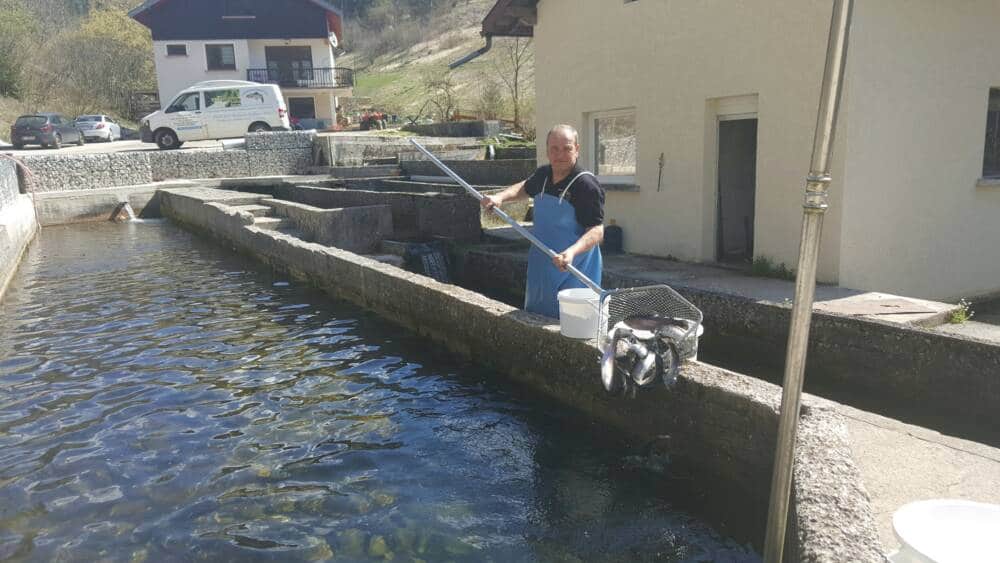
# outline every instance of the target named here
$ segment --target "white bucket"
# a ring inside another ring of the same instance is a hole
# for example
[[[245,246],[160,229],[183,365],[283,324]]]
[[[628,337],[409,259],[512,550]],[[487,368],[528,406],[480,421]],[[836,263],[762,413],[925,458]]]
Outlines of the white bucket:
[[[560,312],[560,331],[562,335],[572,338],[583,339],[596,339],[598,327],[598,313],[600,296],[589,288],[572,288],[559,291],[557,295]]]
[[[1000,526],[1000,505],[949,499],[936,499],[908,503],[893,514],[893,526],[902,548],[888,558],[894,563],[963,563],[977,561],[995,561],[1000,548],[1000,539],[996,536]]]

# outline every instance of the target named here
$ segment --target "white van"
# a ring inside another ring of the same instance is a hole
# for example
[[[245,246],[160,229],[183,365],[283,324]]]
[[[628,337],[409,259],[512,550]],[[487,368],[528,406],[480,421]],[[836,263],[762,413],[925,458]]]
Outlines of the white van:
[[[274,130],[290,130],[290,124],[285,103],[278,85],[232,80],[219,80],[198,83],[180,92],[163,110],[152,113],[142,119],[140,133],[143,142],[155,143],[163,150],[179,148],[185,141],[242,137],[245,133]]]

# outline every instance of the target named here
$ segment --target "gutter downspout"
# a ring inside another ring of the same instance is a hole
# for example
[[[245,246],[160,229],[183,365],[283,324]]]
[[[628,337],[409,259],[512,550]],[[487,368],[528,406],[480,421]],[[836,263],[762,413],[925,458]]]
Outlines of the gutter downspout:
[[[485,54],[491,49],[492,45],[493,36],[489,34],[485,35],[486,41],[485,45],[481,48],[449,64],[449,70],[453,70],[458,67],[463,65],[468,62]]]

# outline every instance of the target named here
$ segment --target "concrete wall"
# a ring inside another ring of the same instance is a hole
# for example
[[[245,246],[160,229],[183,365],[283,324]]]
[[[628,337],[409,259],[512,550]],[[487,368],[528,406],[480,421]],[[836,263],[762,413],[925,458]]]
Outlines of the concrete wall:
[[[481,230],[479,219],[480,207],[474,199],[467,196],[435,193],[409,193],[320,188],[302,186],[290,187],[281,186],[275,190],[275,197],[327,209],[377,205],[389,205],[392,210],[392,224],[395,237],[420,239],[438,236],[468,240],[479,238]]]
[[[820,389],[858,407],[891,417],[937,428],[976,439],[996,439],[995,420],[1000,398],[1000,346],[954,335],[894,323],[814,312],[811,325],[806,387]],[[706,333],[700,344],[700,356],[711,361],[725,361],[728,366],[752,366],[758,375],[780,384],[788,335],[790,307],[686,286],[678,279],[671,286],[698,307],[706,317]],[[524,250],[489,250],[462,251],[451,257],[456,283],[504,296],[510,303],[523,300],[527,259]],[[605,271],[604,288],[647,286],[648,280],[626,277]]]
[[[501,130],[499,121],[465,121],[425,124],[407,124],[401,129],[423,135],[441,137],[492,137],[500,134]]]
[[[13,204],[20,192],[17,172],[15,162],[0,156],[0,212],[6,207]]]
[[[375,252],[382,240],[393,236],[392,215],[391,207],[387,205],[375,205],[330,209],[323,209],[304,204],[272,199],[264,199],[259,203],[273,207],[277,216],[289,218],[312,242],[336,247],[356,253],[365,254]]]
[[[476,360],[543,395],[568,405],[632,438],[654,441],[670,458],[673,475],[691,475],[690,492],[699,494],[699,510],[717,522],[744,530],[758,543],[762,535],[777,422],[778,387],[699,363],[687,364],[674,390],[656,389],[632,399],[605,395],[598,381],[597,350],[588,342],[563,338],[545,319],[489,299],[476,293],[346,252],[248,226],[252,219],[216,203],[207,204],[177,189],[163,192],[165,214],[182,224],[215,237],[275,267],[311,282],[333,295],[371,309],[456,353]],[[803,561],[883,561],[869,503],[845,438],[847,430],[838,415],[821,408],[806,396],[800,427],[793,488],[793,532],[789,539],[794,557]]]
[[[176,151],[148,151],[112,153],[88,155],[25,155],[20,158],[32,172],[32,180],[26,188],[33,193],[98,189],[146,184],[153,182],[176,179],[214,178],[298,174],[305,173],[312,164],[312,140],[315,134],[307,132],[270,132],[247,135],[246,150]]]
[[[373,135],[365,136],[321,135],[316,138],[316,153],[315,160],[318,165],[343,166],[362,166],[375,159],[398,158],[401,153],[411,154],[419,151],[406,139]],[[460,149],[466,146],[477,144],[478,138],[416,138],[424,147],[436,153]]]
[[[38,228],[35,212],[30,197],[19,193],[17,171],[13,161],[0,157],[0,299],[2,299],[8,284],[16,269],[25,250]]]
[[[976,187],[982,170],[989,88],[1000,87],[1000,60],[991,47],[1000,17],[1000,4],[992,0],[967,0],[957,3],[928,0],[892,0],[856,3],[846,96],[851,118],[846,131],[847,187],[844,202],[840,281],[846,286],[942,300],[1000,292],[1000,245],[992,243],[1000,238],[1000,188]]]
[[[470,184],[477,185],[510,185],[527,179],[537,169],[536,160],[532,159],[506,160],[443,161],[447,166]],[[402,161],[400,165],[406,175],[411,176],[442,176],[446,175],[434,163],[427,160]]]
[[[765,3],[697,2],[580,2],[576,0],[546,0],[538,4],[538,23],[535,28],[537,133],[540,140],[554,123],[571,123],[581,131],[582,162],[593,168],[589,123],[592,112],[634,108],[637,118],[637,166],[635,182],[642,189],[633,193],[608,191],[605,218],[616,220],[626,233],[626,251],[697,261],[716,259],[717,123],[720,116],[748,114],[758,117],[755,238],[755,252],[792,265],[797,260],[804,178],[808,171],[831,9],[828,0],[769,0]],[[826,219],[818,275],[823,282],[838,280],[843,186],[843,137],[838,137],[834,158],[831,208]],[[665,160],[660,191],[656,191],[661,151]],[[544,145],[539,143],[539,162],[545,157]]]

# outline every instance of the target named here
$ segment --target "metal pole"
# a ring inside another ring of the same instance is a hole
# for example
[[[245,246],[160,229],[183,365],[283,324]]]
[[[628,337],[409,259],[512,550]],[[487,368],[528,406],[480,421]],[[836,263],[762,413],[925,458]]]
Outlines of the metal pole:
[[[810,171],[807,177],[798,269],[787,351],[781,407],[764,553],[764,560],[769,563],[781,563],[783,555],[797,430],[812,309],[814,298],[816,269],[824,215],[827,208],[828,188],[830,181],[830,162],[843,79],[853,5],[853,0],[834,0]]]

